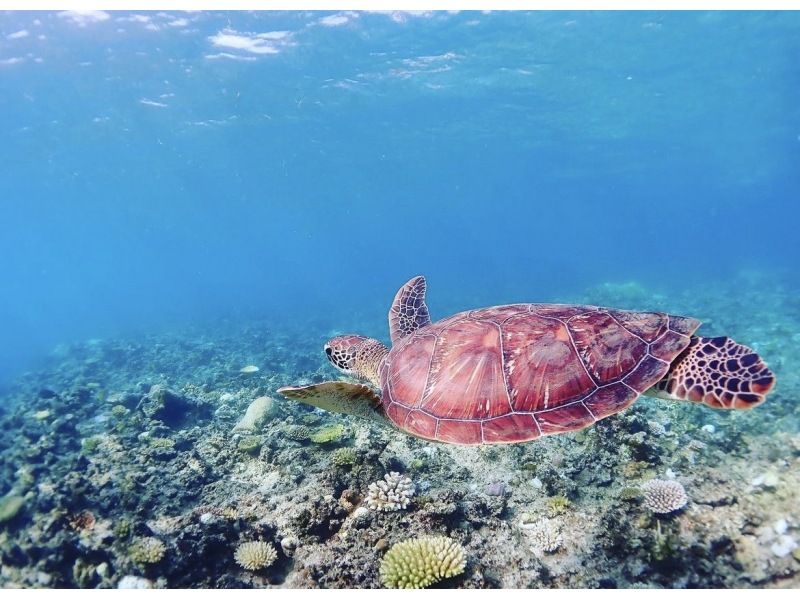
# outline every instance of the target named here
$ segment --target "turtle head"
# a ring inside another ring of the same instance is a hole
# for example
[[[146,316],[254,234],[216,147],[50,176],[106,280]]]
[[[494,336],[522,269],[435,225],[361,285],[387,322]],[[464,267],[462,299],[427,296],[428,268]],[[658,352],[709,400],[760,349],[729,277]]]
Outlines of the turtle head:
[[[379,368],[389,350],[381,342],[371,338],[357,335],[345,335],[332,338],[324,347],[326,355],[331,364],[343,373],[367,380],[380,387]]]

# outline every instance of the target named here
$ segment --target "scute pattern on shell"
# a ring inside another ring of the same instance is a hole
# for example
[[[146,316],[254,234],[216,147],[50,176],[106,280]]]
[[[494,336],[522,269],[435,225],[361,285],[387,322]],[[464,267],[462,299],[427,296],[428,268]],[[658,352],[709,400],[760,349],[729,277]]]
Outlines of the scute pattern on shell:
[[[664,378],[672,361],[690,343],[690,335],[700,325],[697,320],[658,313],[631,312],[578,305],[515,304],[463,312],[419,329],[394,345],[383,367],[383,406],[388,417],[399,427],[421,438],[463,444],[513,443],[536,439],[540,436],[580,429],[626,408],[643,392]]]

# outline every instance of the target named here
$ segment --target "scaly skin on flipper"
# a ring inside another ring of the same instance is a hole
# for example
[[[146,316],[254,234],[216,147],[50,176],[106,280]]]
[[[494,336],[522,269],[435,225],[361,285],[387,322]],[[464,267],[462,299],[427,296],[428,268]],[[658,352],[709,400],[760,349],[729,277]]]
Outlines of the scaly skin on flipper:
[[[276,391],[284,397],[332,412],[356,416],[385,425],[389,425],[380,406],[380,398],[369,386],[338,381],[330,381],[321,383],[298,387],[282,387]]]
[[[762,403],[775,383],[775,376],[753,350],[726,337],[692,337],[690,345],[673,363],[666,377],[653,388],[653,392],[645,393],[661,398],[699,402],[714,408],[729,409],[749,409]]]
[[[427,306],[425,302],[426,282],[424,276],[417,276],[409,281],[398,290],[388,314],[391,339],[393,344],[419,329],[431,323]]]

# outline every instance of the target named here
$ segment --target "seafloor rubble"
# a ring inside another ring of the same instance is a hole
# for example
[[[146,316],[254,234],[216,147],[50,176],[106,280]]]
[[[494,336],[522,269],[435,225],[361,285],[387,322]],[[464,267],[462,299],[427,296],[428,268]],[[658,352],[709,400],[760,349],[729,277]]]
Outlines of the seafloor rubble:
[[[24,375],[0,401],[0,587],[378,587],[400,583],[402,566],[413,567],[421,544],[435,560],[439,546],[447,546],[449,562],[427,582],[446,587],[800,587],[800,405],[800,299],[774,282],[743,278],[722,289],[709,287],[666,298],[635,285],[608,285],[562,300],[688,314],[704,319],[703,335],[727,334],[758,349],[777,374],[778,386],[765,405],[751,412],[716,412],[703,407],[643,398],[633,408],[583,431],[520,445],[471,448],[428,443],[382,428],[283,401],[274,392],[279,386],[334,377],[319,348],[332,331],[280,324],[221,325],[135,339],[92,341],[58,349],[41,370]],[[394,545],[431,535],[449,538],[405,544],[386,557]],[[359,332],[387,336],[376,321]],[[258,372],[240,372],[249,363],[260,366]]]

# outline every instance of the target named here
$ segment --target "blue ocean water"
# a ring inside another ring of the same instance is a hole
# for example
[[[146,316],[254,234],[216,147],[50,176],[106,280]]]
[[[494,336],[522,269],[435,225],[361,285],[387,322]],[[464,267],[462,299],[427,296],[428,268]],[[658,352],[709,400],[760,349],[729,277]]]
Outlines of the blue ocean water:
[[[414,274],[428,276],[431,308],[437,317],[478,305],[554,300],[605,282],[634,281],[668,295],[733,279],[746,270],[797,289],[800,168],[800,14],[793,12],[524,12],[326,13],[298,11],[237,13],[5,12],[0,21],[0,385],[37,364],[60,343],[180,327],[188,322],[249,317],[341,327],[367,322],[382,326],[395,289]]]

